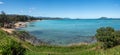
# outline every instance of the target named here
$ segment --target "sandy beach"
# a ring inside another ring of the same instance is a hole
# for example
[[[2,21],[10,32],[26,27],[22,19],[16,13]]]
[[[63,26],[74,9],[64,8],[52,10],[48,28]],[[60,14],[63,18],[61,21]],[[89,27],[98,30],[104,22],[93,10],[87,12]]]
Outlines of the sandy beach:
[[[18,22],[14,24],[16,26],[13,28],[0,28],[1,29],[9,33],[10,34],[14,33],[12,32],[17,30],[14,30],[17,28],[26,27],[29,22]]]
[[[1,29],[11,34],[12,34],[13,30],[14,32],[16,28],[21,28],[26,27],[29,22],[34,22],[39,21],[41,20],[33,20],[33,21],[21,22],[16,22],[14,25],[16,26],[13,28],[0,28]]]
[[[11,29],[5,28],[0,28],[3,30],[9,33],[10,34],[12,34],[13,31],[15,31],[15,29]]]
[[[29,22],[18,22],[13,25],[15,25],[15,29],[16,28],[26,27]]]

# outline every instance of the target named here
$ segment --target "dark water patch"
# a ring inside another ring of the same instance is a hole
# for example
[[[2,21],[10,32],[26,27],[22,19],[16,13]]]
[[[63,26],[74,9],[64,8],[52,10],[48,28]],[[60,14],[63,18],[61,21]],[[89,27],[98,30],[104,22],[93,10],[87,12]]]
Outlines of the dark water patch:
[[[44,33],[41,31],[36,30],[34,31],[29,31],[29,33],[36,35]]]

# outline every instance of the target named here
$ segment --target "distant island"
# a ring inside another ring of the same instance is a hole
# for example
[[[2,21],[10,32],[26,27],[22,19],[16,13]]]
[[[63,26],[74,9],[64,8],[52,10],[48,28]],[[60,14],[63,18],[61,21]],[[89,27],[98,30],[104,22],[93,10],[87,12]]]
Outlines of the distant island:
[[[120,19],[120,18],[111,18],[105,17],[101,17],[97,19],[102,19],[107,20],[105,19],[109,20],[108,19],[110,20],[113,19],[111,20],[116,19],[114,20],[118,19],[116,20]]]

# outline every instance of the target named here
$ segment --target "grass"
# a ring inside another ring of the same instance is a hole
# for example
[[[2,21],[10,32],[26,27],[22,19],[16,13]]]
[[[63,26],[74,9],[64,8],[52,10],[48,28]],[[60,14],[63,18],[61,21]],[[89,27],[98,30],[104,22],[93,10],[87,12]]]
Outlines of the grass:
[[[3,46],[7,44],[12,40],[13,40],[22,44],[22,46],[26,48],[27,49],[26,54],[27,55],[120,55],[120,49],[119,51],[120,47],[120,46],[118,46],[108,49],[105,50],[98,48],[100,45],[100,43],[96,43],[87,45],[82,45],[76,46],[78,45],[74,46],[52,46],[48,45],[34,46],[30,44],[27,42],[22,41],[16,37],[11,35],[7,35],[4,31],[0,30],[0,55],[1,55],[2,47]]]
[[[120,49],[119,51],[120,47],[120,46],[117,46],[113,48],[105,50],[101,49],[95,49],[97,50],[93,49],[92,48],[96,47],[94,46],[89,47],[85,46],[81,46],[76,48],[74,47],[75,48],[71,47],[62,47],[54,49],[51,49],[56,47],[54,47],[50,48],[52,47],[42,47],[42,46],[40,47],[43,49],[37,48],[40,49],[38,52],[38,50],[31,51],[27,51],[26,54],[29,55],[50,55],[48,54],[53,55],[120,55]],[[81,48],[81,47],[85,47],[86,48]],[[41,50],[42,50],[41,52],[40,50]],[[36,47],[35,46],[35,48],[36,48]],[[65,48],[65,49],[64,50],[64,48]]]

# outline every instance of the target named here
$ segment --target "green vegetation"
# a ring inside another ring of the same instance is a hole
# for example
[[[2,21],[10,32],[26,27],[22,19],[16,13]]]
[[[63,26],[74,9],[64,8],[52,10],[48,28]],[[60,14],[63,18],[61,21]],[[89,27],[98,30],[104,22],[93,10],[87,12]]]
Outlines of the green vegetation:
[[[14,27],[14,23],[19,22],[23,22],[35,20],[41,20],[41,18],[34,17],[25,15],[12,15],[6,14],[6,13],[2,11],[0,15],[0,27],[9,28],[10,28]]]
[[[12,33],[14,34],[9,34],[2,30],[0,30],[0,55],[120,55],[120,31],[115,31],[113,28],[109,27],[103,27],[99,29],[98,28],[96,35],[95,35],[98,42],[96,43],[85,45],[84,44],[71,46],[58,46],[44,45],[40,45],[41,44],[45,43],[32,36],[28,33],[25,31],[16,31]],[[10,28],[14,27],[14,23],[19,22],[23,22],[35,20],[41,19],[40,20],[43,18],[38,18],[30,16],[22,15],[9,15],[4,13],[6,12],[1,12],[0,17],[0,27],[6,28]],[[35,46],[38,45],[39,45],[41,46]],[[50,18],[45,18],[48,19]],[[57,17],[56,19],[58,19]]]
[[[25,48],[21,46],[21,44],[14,41],[11,41],[11,42],[7,44],[7,45],[2,47],[2,55],[24,55],[25,53]]]
[[[47,43],[42,41],[39,39],[38,39],[32,35],[25,31],[15,31],[14,30],[13,35],[17,36],[20,40],[29,42],[31,44],[37,46],[42,45],[46,45]]]
[[[102,40],[101,38],[102,38],[105,39],[101,36],[104,35],[105,35],[107,34],[103,34],[106,33],[107,33],[108,36],[112,34],[110,34],[111,32],[115,33],[117,33],[113,35],[118,36],[120,35],[119,32],[120,31],[115,31],[114,29],[110,28],[102,28],[98,29],[96,36],[98,36],[97,38],[101,37],[98,41],[101,41],[96,43],[93,44],[83,45],[67,46],[54,46],[46,45],[36,46],[32,45],[29,43],[25,41],[21,40],[17,37],[15,36],[17,35],[9,35],[5,32],[1,30],[0,31],[0,55],[2,55],[2,52],[5,51],[6,53],[6,49],[8,49],[9,49],[7,52],[8,54],[10,49],[7,47],[18,49],[16,50],[19,51],[25,54],[26,55],[120,55],[120,51],[119,48],[120,50],[120,45],[115,46],[112,48],[108,48],[105,50],[101,48],[101,43],[105,43],[103,42],[101,42]],[[7,48],[4,50],[3,51],[3,47],[4,46]],[[103,35],[100,34],[98,34],[102,32],[104,31],[105,32],[101,34]],[[119,37],[114,37],[117,38],[119,41]],[[20,43],[22,44],[19,44]],[[16,46],[18,47],[15,47]]]
[[[117,45],[120,45],[120,31],[116,31],[112,28],[111,27],[107,27],[105,28],[103,27],[97,30],[97,32],[96,37],[98,41],[103,43],[103,46],[102,46],[104,49],[113,47]]]
[[[9,35],[5,32],[1,30],[0,31],[0,51],[2,55],[24,55],[26,50],[22,45],[11,38],[12,36]]]
[[[9,28],[14,28],[14,24],[17,22],[23,22],[37,20],[54,20],[63,19],[61,18],[57,18],[43,17],[36,17],[25,15],[19,15],[15,14],[11,15],[12,14],[6,14],[3,10],[0,15],[0,27]]]

